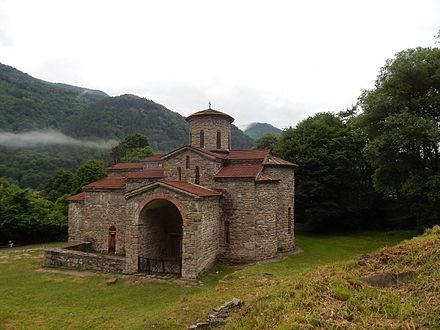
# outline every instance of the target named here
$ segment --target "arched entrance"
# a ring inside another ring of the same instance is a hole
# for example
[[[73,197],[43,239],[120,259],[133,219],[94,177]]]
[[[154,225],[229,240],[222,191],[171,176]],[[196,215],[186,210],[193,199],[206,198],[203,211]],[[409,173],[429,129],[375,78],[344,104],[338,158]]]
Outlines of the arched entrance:
[[[182,243],[183,225],[182,215],[176,205],[165,199],[155,199],[148,203],[142,210],[139,215],[139,260],[138,271],[149,273],[168,273],[181,274]]]

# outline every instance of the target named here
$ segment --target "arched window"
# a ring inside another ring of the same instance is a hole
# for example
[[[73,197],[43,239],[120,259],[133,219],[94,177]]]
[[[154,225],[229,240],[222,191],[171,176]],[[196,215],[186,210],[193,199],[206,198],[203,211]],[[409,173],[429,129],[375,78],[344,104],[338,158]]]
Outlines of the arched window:
[[[115,253],[116,251],[116,227],[113,225],[109,227],[108,242],[108,253]]]
[[[199,166],[196,166],[195,169],[195,184],[200,184],[200,173]]]
[[[230,243],[230,225],[229,221],[224,221],[224,233],[225,243],[228,244]]]
[[[181,167],[177,167],[177,171],[178,181],[181,181],[182,179],[181,171]]]
[[[217,137],[216,135],[217,142],[216,140],[217,144],[216,142],[217,149],[221,149],[221,132],[219,131],[217,131]]]
[[[190,156],[186,156],[186,167],[185,165],[186,169],[190,169]]]
[[[204,148],[205,144],[204,137],[204,132],[202,129],[200,132],[200,147]]]
[[[288,225],[287,223],[288,227],[288,231],[289,235],[291,233],[292,225],[292,209],[290,206],[288,209],[288,213],[287,217]]]

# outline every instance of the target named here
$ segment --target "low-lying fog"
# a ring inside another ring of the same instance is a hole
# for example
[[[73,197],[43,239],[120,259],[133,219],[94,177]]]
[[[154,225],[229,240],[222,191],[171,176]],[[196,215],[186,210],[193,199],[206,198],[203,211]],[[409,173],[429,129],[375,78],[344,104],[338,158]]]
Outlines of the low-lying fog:
[[[55,130],[46,130],[42,131],[33,131],[21,133],[1,132],[0,130],[0,145],[8,147],[23,148],[28,147],[45,146],[58,145],[79,146],[98,149],[108,149],[115,145],[118,141],[116,140],[80,140],[64,134]]]

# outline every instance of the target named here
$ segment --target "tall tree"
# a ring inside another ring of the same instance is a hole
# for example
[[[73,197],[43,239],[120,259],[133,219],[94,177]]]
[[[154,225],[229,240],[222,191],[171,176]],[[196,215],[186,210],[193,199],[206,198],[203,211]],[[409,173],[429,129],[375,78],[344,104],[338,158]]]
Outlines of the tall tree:
[[[365,144],[365,140],[356,130],[352,130],[341,118],[331,113],[319,113],[300,122],[297,127],[285,129],[275,150],[275,154],[300,165],[296,173],[296,220],[307,224],[311,229],[324,230],[354,228],[359,227],[368,215],[370,197],[372,190],[369,184],[368,168],[362,154],[362,150]]]
[[[135,161],[148,156],[153,153],[148,140],[143,134],[135,133],[128,136],[111,149],[111,155],[113,163],[122,162],[120,161],[126,162]]]
[[[378,75],[374,89],[365,91],[359,101],[359,107],[362,111],[360,118],[360,124],[366,133],[370,141],[365,150],[369,161],[374,169],[373,179],[376,189],[391,198],[402,201],[406,205],[411,206],[412,214],[416,217],[419,224],[429,226],[440,221],[440,149],[440,49],[434,48],[417,48],[399,52],[393,60],[388,60]]]
[[[42,192],[43,196],[53,202],[55,202],[61,197],[65,195],[70,193],[72,189],[72,183],[73,173],[69,171],[63,170],[59,170],[46,184]]]
[[[93,160],[89,160],[80,166],[75,172],[72,179],[72,194],[75,194],[81,192],[83,186],[87,184],[105,177],[107,174],[104,165],[103,161]]]
[[[277,134],[270,132],[266,133],[254,141],[254,148],[257,149],[274,149],[280,138]]]
[[[22,189],[15,185],[0,177],[0,245],[6,244],[9,240],[21,244],[33,242],[40,242],[54,240],[65,239],[67,235],[67,219],[60,208],[56,207],[53,203],[41,197],[39,193],[30,189]]]

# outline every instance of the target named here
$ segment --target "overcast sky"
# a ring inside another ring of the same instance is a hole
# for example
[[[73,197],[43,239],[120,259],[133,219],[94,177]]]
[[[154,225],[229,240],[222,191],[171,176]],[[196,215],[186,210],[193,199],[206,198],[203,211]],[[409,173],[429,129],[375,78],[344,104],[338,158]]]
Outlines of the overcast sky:
[[[371,88],[381,66],[399,50],[420,46],[434,46],[435,36],[440,28],[440,1],[433,0],[303,1],[239,1],[179,0],[144,1],[40,0],[36,1],[0,0],[0,62],[10,65],[35,77],[54,82],[61,82],[101,90],[113,96],[130,93],[149,98],[184,115],[206,108],[210,99],[214,108],[232,115],[240,127],[253,121],[268,122],[280,128],[290,126],[316,112],[343,110],[355,102],[362,89]]]

